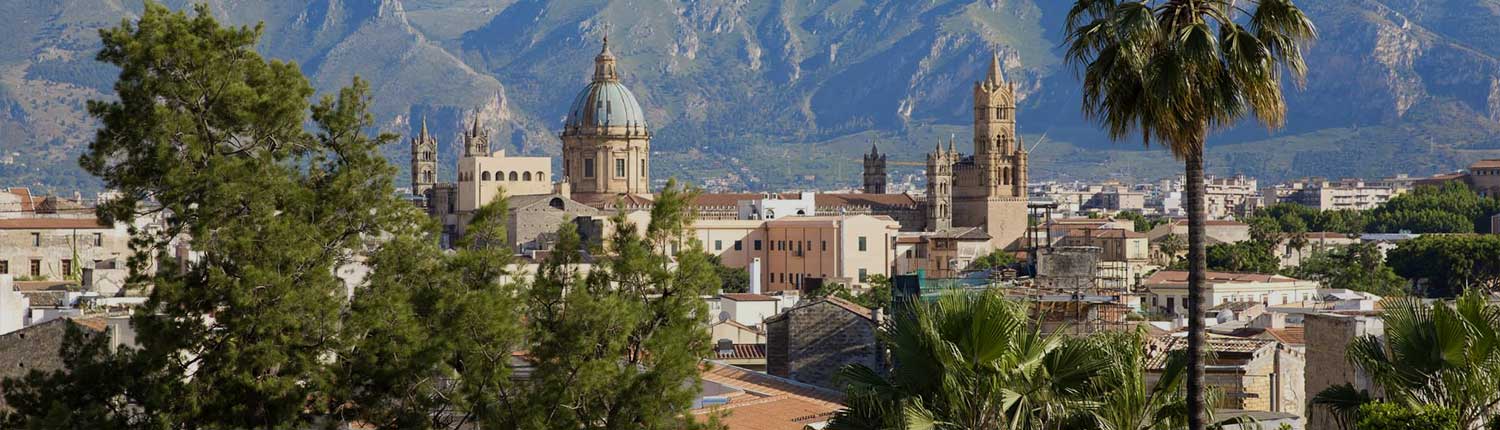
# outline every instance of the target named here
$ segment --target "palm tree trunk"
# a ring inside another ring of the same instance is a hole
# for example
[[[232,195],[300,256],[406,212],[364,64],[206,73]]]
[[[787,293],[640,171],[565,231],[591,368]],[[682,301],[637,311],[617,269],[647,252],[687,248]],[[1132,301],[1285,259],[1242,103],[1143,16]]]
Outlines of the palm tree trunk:
[[[1188,406],[1188,430],[1205,430],[1204,378],[1203,347],[1205,334],[1203,292],[1206,275],[1205,221],[1207,216],[1205,208],[1205,190],[1203,166],[1203,146],[1201,140],[1198,148],[1189,154],[1185,162],[1189,228],[1188,239],[1188,294],[1186,302],[1188,323],[1188,370],[1186,383]]]

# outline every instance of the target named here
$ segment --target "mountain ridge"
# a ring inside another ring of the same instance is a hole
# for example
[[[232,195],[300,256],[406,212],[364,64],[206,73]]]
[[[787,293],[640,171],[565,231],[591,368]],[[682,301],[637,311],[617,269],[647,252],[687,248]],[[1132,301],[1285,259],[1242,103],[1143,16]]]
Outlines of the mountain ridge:
[[[562,2],[535,0],[314,0],[303,3],[207,1],[218,20],[237,25],[266,25],[259,49],[268,57],[297,62],[320,92],[329,92],[358,75],[373,83],[378,128],[406,135],[424,117],[440,140],[440,166],[451,166],[461,150],[458,135],[476,118],[491,131],[497,148],[525,154],[557,155],[561,142],[555,136],[569,101],[588,79],[589,63],[607,32],[626,82],[641,100],[653,129],[657,177],[677,176],[695,182],[728,176],[742,189],[799,189],[856,186],[859,156],[874,139],[896,158],[918,160],[936,138],[967,139],[972,86],[995,51],[1020,94],[1019,130],[1035,149],[1033,179],[1152,179],[1177,175],[1177,163],[1164,152],[1129,142],[1111,143],[1078,113],[1078,83],[1059,53],[1066,2],[1034,0],[957,1],[841,0],[597,0]],[[1324,0],[1301,4],[1320,27],[1322,38],[1306,52],[1311,72],[1306,89],[1287,88],[1290,116],[1287,129],[1271,135],[1251,121],[1211,137],[1208,166],[1216,174],[1246,173],[1271,181],[1301,176],[1379,176],[1406,173],[1422,175],[1458,169],[1477,158],[1500,156],[1500,46],[1488,42],[1500,27],[1500,0]],[[66,190],[99,186],[79,172],[74,161],[92,135],[92,123],[83,112],[83,99],[107,97],[115,69],[91,60],[98,47],[96,31],[139,13],[140,6],[105,0],[19,0],[19,7],[0,20],[28,37],[0,42],[0,156],[15,160],[0,167],[7,184]],[[385,150],[394,164],[406,169],[405,143]],[[164,2],[175,9],[189,7],[187,0]]]

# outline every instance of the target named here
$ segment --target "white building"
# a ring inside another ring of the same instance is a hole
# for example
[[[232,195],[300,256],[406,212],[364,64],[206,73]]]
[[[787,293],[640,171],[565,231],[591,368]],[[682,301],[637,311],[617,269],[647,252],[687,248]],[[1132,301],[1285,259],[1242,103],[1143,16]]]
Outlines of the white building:
[[[771,220],[787,216],[814,216],[816,207],[815,193],[807,192],[798,193],[798,198],[782,198],[774,194],[766,194],[760,198],[751,200],[741,200],[737,202],[737,218],[741,220]]]
[[[1278,275],[1242,273],[1208,272],[1204,294],[1206,308],[1233,302],[1254,302],[1272,306],[1314,300],[1320,297],[1318,293],[1319,285],[1316,281],[1301,280]],[[1186,314],[1187,283],[1188,273],[1184,271],[1164,271],[1156,272],[1142,282],[1149,295],[1149,306],[1172,315]]]

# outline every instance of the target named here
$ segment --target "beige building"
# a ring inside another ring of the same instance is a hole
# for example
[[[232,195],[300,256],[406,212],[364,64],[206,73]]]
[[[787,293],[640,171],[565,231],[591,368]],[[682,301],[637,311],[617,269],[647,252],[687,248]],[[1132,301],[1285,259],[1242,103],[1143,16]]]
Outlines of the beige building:
[[[1255,302],[1273,306],[1312,300],[1318,297],[1317,291],[1319,284],[1314,281],[1301,280],[1278,275],[1218,272],[1208,272],[1204,292],[1205,306],[1209,307],[1232,302]],[[1147,289],[1149,297],[1147,305],[1173,315],[1182,315],[1186,314],[1187,283],[1188,273],[1184,271],[1161,270],[1154,273],[1142,282],[1142,286]]]
[[[1407,191],[1407,189],[1380,183],[1370,183],[1354,179],[1331,181],[1315,178],[1297,181],[1287,184],[1278,185],[1272,192],[1280,201],[1294,203],[1321,210],[1365,210],[1372,209]]]
[[[856,286],[864,284],[871,274],[889,276],[894,254],[893,244],[900,225],[886,216],[842,216],[784,217],[769,221],[751,220],[699,220],[694,223],[695,234],[707,251],[719,256],[723,264],[731,267],[750,268],[754,259],[760,259],[762,291],[800,290],[810,278]]]
[[[1205,182],[1205,205],[1210,219],[1226,219],[1243,216],[1250,216],[1262,203],[1256,179],[1241,175],[1230,177],[1210,177]]]
[[[130,255],[128,231],[124,227],[101,225],[97,219],[91,216],[86,218],[22,218],[0,219],[0,274],[11,274],[20,279],[43,280],[64,280],[82,274],[84,268],[93,268],[96,263],[111,265],[117,262],[123,263]]]
[[[991,246],[990,237],[977,227],[951,229],[940,232],[902,233],[895,238],[895,275],[911,274],[921,269],[928,278],[956,278],[977,259],[987,255],[995,249]]]
[[[1204,379],[1205,385],[1220,390],[1221,396],[1217,408],[1254,411],[1282,412],[1298,416],[1304,415],[1307,402],[1304,380],[1307,363],[1304,353],[1283,343],[1271,340],[1232,338],[1211,336],[1205,340],[1208,351]],[[1186,338],[1168,335],[1156,338],[1148,347],[1147,380],[1152,384],[1159,378],[1171,351],[1186,349]]]
[[[1205,225],[1205,235],[1210,244],[1215,243],[1235,243],[1250,240],[1250,230],[1249,225],[1241,222],[1229,220],[1206,220]],[[1154,228],[1146,233],[1149,240],[1155,243],[1170,234],[1174,234],[1186,241],[1188,237],[1188,221],[1184,219],[1173,219]]]
[[[504,150],[487,155],[460,158],[458,165],[458,211],[469,213],[499,196],[516,196],[550,194],[555,190],[551,179],[551,165],[549,157],[533,157],[507,156]]]

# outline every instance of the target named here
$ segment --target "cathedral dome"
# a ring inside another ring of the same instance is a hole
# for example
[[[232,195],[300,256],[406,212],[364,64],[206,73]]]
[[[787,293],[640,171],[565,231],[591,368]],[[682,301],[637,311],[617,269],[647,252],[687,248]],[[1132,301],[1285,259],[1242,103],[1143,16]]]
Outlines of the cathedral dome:
[[[643,110],[630,90],[621,83],[616,72],[616,61],[608,46],[607,38],[602,50],[595,60],[595,72],[592,80],[575,98],[569,109],[565,125],[566,131],[574,131],[581,128],[602,127],[628,127],[627,132],[644,133],[647,126]]]
[[[592,82],[577,95],[569,110],[565,124],[567,128],[582,127],[609,127],[613,126],[646,128],[644,113],[633,94],[622,84],[616,80],[608,82]]]

